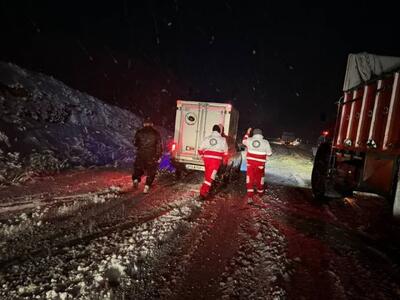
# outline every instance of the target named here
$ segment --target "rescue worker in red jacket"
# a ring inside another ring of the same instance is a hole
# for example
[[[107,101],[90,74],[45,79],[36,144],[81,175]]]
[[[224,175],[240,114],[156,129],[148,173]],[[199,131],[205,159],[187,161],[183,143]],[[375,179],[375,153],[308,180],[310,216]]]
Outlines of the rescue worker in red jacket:
[[[261,196],[264,194],[264,186],[265,166],[268,156],[272,155],[272,151],[269,142],[264,138],[260,129],[253,129],[253,135],[249,137],[252,129],[249,128],[243,139],[243,143],[247,148],[246,161],[247,159],[246,189],[247,188],[248,203],[253,203],[252,199],[255,194],[254,186],[256,186],[258,195]]]
[[[214,125],[212,129],[212,133],[203,140],[198,150],[199,154],[203,157],[205,168],[205,178],[200,190],[200,200],[204,200],[208,194],[210,190],[212,183],[215,179],[218,171],[222,163],[226,164],[228,157],[228,148],[226,138],[221,135],[222,131],[220,125]]]

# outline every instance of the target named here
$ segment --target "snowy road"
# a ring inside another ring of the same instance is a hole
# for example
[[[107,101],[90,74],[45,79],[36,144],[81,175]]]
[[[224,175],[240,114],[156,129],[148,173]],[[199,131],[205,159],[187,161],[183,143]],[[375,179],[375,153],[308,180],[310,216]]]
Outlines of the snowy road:
[[[304,152],[288,148],[275,148],[276,157],[269,164],[268,193],[252,206],[246,203],[243,178],[217,189],[209,201],[201,204],[195,200],[202,178],[202,173],[191,173],[180,181],[174,181],[167,175],[160,176],[150,194],[146,195],[131,189],[130,175],[127,170],[94,169],[68,172],[19,187],[10,187],[0,191],[0,299],[241,299],[396,299],[400,298],[399,248],[399,229],[388,220],[389,209],[380,198],[362,195],[344,199],[337,199],[323,205],[314,202],[308,189],[310,161]]]

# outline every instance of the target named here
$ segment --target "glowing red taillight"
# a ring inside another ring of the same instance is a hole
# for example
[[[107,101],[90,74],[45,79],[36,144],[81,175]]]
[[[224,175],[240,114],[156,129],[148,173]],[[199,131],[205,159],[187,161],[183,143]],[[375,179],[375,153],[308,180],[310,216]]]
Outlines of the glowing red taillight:
[[[321,133],[325,136],[327,136],[329,133],[329,131],[324,131]]]

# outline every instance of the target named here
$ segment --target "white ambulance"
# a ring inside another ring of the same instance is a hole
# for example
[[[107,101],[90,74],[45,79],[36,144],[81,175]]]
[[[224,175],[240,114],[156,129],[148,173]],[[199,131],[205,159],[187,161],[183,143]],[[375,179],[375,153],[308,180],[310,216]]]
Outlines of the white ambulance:
[[[174,164],[187,169],[204,171],[204,164],[202,159],[198,153],[198,148],[205,137],[211,134],[212,128],[215,124],[219,124],[223,126],[224,130],[223,135],[226,137],[229,149],[229,160],[226,169],[239,169],[241,161],[241,157],[238,145],[236,141],[239,115],[238,111],[233,108],[231,104],[221,103],[177,100],[176,118],[173,144],[171,146],[171,153]]]

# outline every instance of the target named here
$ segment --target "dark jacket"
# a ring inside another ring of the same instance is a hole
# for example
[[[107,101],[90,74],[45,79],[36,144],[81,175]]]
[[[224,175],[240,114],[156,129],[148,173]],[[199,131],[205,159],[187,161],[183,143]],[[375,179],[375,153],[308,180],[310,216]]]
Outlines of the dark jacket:
[[[152,160],[156,161],[160,158],[162,154],[162,150],[161,137],[157,130],[150,126],[147,126],[137,131],[134,141],[134,145],[137,149],[137,156],[141,159]]]

